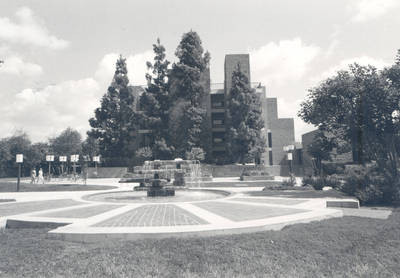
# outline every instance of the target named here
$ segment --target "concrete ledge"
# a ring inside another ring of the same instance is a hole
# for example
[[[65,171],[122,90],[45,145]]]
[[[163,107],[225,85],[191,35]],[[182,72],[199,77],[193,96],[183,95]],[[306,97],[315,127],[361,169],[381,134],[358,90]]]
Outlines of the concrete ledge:
[[[272,176],[241,176],[240,179],[242,181],[269,181],[274,180],[274,177]]]
[[[331,200],[333,201],[328,201],[326,202],[326,206],[327,208],[331,207],[344,208],[359,208],[359,201],[357,200],[352,201],[346,200],[340,201],[342,200]]]
[[[9,229],[20,229],[45,228],[56,229],[56,228],[67,225],[72,223],[64,223],[50,222],[30,221],[21,220],[7,219],[6,222],[6,228]]]

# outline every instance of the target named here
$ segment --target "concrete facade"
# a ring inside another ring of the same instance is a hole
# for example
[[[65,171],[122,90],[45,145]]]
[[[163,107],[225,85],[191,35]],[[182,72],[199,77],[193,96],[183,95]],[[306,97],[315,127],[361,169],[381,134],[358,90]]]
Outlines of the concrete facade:
[[[262,154],[260,163],[266,165],[278,165],[287,166],[286,153],[283,149],[284,146],[290,145],[295,143],[294,122],[293,118],[278,118],[277,98],[268,98],[265,86],[258,82],[251,83],[250,66],[250,59],[248,54],[229,54],[225,56],[224,71],[225,78],[224,83],[215,84],[211,84],[211,115],[212,135],[213,157],[216,161],[220,160],[223,161],[225,153],[225,136],[226,128],[225,126],[226,104],[229,99],[229,92],[231,88],[232,74],[238,64],[243,72],[248,78],[251,86],[260,99],[262,111],[262,117],[264,121],[265,127],[263,131],[264,135],[267,140],[267,146],[265,152]]]

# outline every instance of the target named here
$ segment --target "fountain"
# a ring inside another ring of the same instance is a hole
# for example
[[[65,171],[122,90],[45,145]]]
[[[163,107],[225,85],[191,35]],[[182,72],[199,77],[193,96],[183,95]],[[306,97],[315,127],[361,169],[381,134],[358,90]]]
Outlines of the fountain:
[[[155,183],[163,183],[172,181],[172,185],[176,187],[184,187],[188,186],[193,187],[201,187],[202,179],[212,179],[209,177],[203,177],[203,174],[201,170],[201,163],[197,160],[184,160],[179,158],[174,160],[163,160],[145,161],[143,166],[136,166],[133,171],[119,182],[127,182],[140,183],[140,186],[133,187],[135,191],[145,191],[153,185],[154,180],[160,179],[163,181]],[[156,175],[157,173],[157,178],[151,178]]]
[[[174,196],[175,194],[175,189],[174,189],[170,187],[166,188],[165,186],[167,185],[167,180],[159,178],[159,174],[155,172],[154,177],[154,179],[151,179],[151,186],[147,188],[147,197],[157,197]]]

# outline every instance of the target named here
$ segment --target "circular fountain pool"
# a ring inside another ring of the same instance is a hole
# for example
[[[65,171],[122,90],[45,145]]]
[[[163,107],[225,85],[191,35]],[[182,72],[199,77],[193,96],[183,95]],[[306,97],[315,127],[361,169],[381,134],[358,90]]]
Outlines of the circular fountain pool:
[[[195,189],[179,189],[175,191],[175,196],[161,197],[147,197],[147,191],[124,191],[114,192],[100,193],[89,195],[83,196],[84,200],[99,202],[122,203],[161,203],[184,202],[189,202],[200,201],[213,200],[223,198],[231,194],[226,191],[219,190]]]

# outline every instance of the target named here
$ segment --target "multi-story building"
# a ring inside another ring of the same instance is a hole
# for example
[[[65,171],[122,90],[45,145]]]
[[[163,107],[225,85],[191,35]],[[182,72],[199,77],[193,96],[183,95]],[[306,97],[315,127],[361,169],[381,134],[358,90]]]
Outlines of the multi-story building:
[[[239,63],[241,71],[248,77],[251,86],[260,99],[262,110],[262,116],[264,121],[265,127],[263,131],[267,141],[267,147],[261,158],[260,164],[269,165],[278,165],[287,164],[284,146],[294,144],[295,140],[294,131],[294,122],[293,118],[278,118],[277,98],[271,98],[267,97],[266,87],[259,82],[251,82],[250,69],[250,59],[248,54],[230,54],[225,56],[224,73],[225,78],[224,83],[217,83],[211,84],[210,96],[211,104],[211,118],[212,134],[213,156],[215,160],[221,159],[223,161],[226,149],[225,145],[226,123],[226,104],[229,99],[229,93],[231,88],[232,78],[232,74]]]
[[[202,77],[203,82],[206,87],[206,95],[202,104],[207,111],[207,114],[211,122],[212,144],[212,156],[215,161],[224,162],[226,153],[226,105],[229,100],[229,96],[232,80],[232,74],[239,63],[241,71],[247,76],[251,86],[255,92],[259,96],[262,108],[262,115],[265,126],[263,130],[264,135],[267,140],[267,145],[259,163],[269,166],[276,165],[287,165],[286,154],[283,147],[294,144],[295,139],[294,132],[294,122],[293,118],[278,118],[277,98],[273,98],[267,97],[266,87],[259,82],[251,82],[250,75],[250,61],[249,54],[229,54],[225,56],[224,73],[224,83],[210,83],[210,74],[208,70]],[[144,90],[138,86],[134,86],[134,92],[137,99]],[[142,135],[142,145],[145,141],[147,130],[142,130],[138,132]]]

